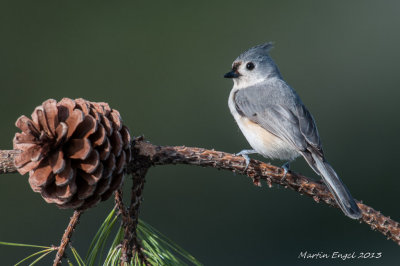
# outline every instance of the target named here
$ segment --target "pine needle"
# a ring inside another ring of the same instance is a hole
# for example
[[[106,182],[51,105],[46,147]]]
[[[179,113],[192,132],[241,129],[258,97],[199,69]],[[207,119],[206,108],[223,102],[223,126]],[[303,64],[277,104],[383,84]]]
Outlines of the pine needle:
[[[46,255],[50,253],[55,250],[52,248],[47,248],[29,255],[29,256],[26,257],[18,262],[13,266],[15,266],[19,265],[28,260],[34,257],[44,253],[44,255]],[[40,255],[39,260],[44,257],[45,256],[41,256]],[[37,260],[36,259],[33,263],[37,263],[35,261],[39,261]]]
[[[53,249],[52,249],[48,251],[39,257],[34,261],[30,264],[29,265],[29,266],[33,266],[34,265],[42,259],[53,251],[55,250]]]
[[[18,243],[6,242],[1,242],[0,240],[0,245],[14,246],[25,247],[41,248],[48,249],[52,247],[46,246],[35,245],[27,244]]]
[[[146,256],[147,261],[152,265],[203,265],[186,251],[154,228],[141,220],[139,220],[138,229],[138,236],[142,242],[143,251]],[[70,246],[70,249],[75,259],[78,266],[93,266],[97,260],[100,266],[105,247],[107,245],[108,239],[118,219],[115,207],[105,219],[96,233],[91,243],[84,261],[74,247]],[[109,248],[105,259],[102,265],[120,265],[121,249],[120,245],[124,236],[124,231],[121,225],[117,231],[113,240]],[[30,255],[18,262],[16,266],[28,260],[38,256],[31,264],[32,266],[56,249],[53,247],[6,242],[0,242],[0,245],[36,248],[40,248],[41,250]],[[141,263],[137,253],[134,253],[129,265],[142,266],[145,264]],[[71,261],[68,260],[68,264],[72,265]]]
[[[86,265],[94,265],[94,264],[97,258],[100,262],[101,261],[102,251],[110,233],[117,219],[117,217],[115,214],[115,207],[106,218],[105,220],[100,227],[93,240],[90,246],[87,254],[85,258],[85,261]]]
[[[87,265],[85,263],[74,247],[70,246],[70,248],[73,254],[75,259],[78,264],[78,266],[83,266]]]

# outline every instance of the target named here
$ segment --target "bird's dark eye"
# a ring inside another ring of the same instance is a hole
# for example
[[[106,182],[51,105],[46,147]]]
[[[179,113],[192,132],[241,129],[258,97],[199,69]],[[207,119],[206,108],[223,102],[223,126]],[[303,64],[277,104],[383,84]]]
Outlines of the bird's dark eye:
[[[255,65],[251,62],[250,62],[246,64],[246,68],[249,70],[250,70],[254,69]]]

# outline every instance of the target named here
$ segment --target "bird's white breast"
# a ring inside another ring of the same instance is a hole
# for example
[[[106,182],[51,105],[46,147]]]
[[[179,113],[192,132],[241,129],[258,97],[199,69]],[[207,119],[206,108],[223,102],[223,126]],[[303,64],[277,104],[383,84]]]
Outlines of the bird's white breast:
[[[273,159],[292,160],[300,155],[293,146],[285,141],[277,137],[266,130],[246,117],[240,115],[237,111],[235,105],[234,98],[234,94],[238,89],[234,87],[231,91],[229,98],[228,103],[230,110],[238,125],[240,129],[252,148],[260,154],[265,157]]]

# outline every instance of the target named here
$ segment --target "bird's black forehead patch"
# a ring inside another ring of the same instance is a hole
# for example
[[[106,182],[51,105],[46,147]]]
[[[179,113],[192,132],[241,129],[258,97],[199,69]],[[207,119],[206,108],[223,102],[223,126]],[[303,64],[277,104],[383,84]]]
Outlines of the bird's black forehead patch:
[[[242,63],[243,62],[235,62],[232,67],[232,70],[236,71]]]

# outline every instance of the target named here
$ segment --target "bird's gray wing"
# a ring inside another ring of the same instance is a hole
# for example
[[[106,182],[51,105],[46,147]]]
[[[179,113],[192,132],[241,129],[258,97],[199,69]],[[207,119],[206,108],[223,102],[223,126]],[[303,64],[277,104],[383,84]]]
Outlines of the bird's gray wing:
[[[234,97],[237,112],[258,124],[269,132],[293,145],[298,149],[312,169],[321,176],[328,188],[330,190],[339,206],[346,215],[354,219],[358,219],[363,215],[348,190],[330,164],[325,160],[318,132],[313,118],[309,112],[293,92],[293,94],[287,94],[287,91],[280,95],[276,91],[272,93],[264,88],[255,86],[237,91]],[[284,100],[278,96],[283,96]]]
[[[262,88],[254,86],[246,89],[238,90],[234,96],[235,106],[238,113],[256,123],[274,135],[292,144],[300,151],[306,152],[306,150],[315,152],[323,157],[322,147],[317,129],[313,118],[309,112],[300,101],[293,101],[289,103],[275,103],[271,100],[272,96],[269,91]]]
[[[300,104],[296,105],[297,113],[297,117],[299,120],[299,125],[300,131],[306,140],[307,144],[312,147],[312,150],[318,154],[323,157],[323,151],[321,142],[315,121],[311,114],[301,102]]]

